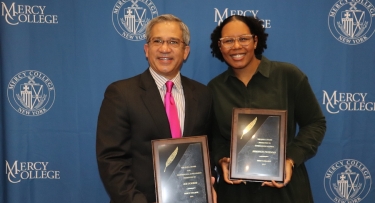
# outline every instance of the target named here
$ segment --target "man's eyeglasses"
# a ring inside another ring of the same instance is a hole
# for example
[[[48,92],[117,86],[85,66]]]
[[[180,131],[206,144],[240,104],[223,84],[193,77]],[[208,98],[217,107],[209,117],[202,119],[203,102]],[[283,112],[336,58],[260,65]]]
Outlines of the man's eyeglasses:
[[[165,41],[169,47],[176,48],[180,47],[181,44],[185,44],[186,43],[179,39],[171,39],[165,40],[157,38],[153,39],[152,39],[148,41],[149,44],[155,47],[159,47],[163,45],[164,43]]]
[[[248,46],[253,38],[253,35],[249,34],[250,35],[242,35],[238,37],[224,37],[219,39],[219,41],[223,47],[229,49],[233,47],[235,43],[236,39],[240,45],[243,46]]]

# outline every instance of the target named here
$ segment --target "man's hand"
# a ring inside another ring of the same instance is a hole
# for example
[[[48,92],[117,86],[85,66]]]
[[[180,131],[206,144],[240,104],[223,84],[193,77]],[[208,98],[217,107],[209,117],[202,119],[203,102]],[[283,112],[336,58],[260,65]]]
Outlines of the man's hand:
[[[230,158],[225,157],[219,160],[219,165],[220,163],[223,173],[223,178],[226,183],[231,184],[240,184],[244,181],[240,180],[230,180],[229,177],[229,168]]]

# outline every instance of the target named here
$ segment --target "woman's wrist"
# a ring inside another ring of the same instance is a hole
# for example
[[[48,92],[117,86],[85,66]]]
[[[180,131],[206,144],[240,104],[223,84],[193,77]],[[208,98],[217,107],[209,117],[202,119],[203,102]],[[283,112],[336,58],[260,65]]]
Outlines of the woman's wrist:
[[[290,163],[292,165],[292,169],[294,169],[294,161],[292,159],[288,158],[285,160]]]

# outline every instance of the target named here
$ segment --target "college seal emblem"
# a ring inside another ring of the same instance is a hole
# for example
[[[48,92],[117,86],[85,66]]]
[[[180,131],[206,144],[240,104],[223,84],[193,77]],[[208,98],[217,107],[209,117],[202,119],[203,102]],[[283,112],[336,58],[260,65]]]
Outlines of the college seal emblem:
[[[9,83],[7,87],[7,93],[8,99],[12,107],[19,113],[26,116],[39,116],[47,112],[52,106],[54,102],[55,98],[55,88],[51,80],[44,74],[38,71],[34,70],[27,70],[19,73],[14,76]]]
[[[351,45],[355,45],[360,44],[365,42],[374,34],[375,30],[375,26],[372,25],[375,18],[375,8],[370,1],[366,0],[338,0],[329,11],[328,22],[329,27],[330,31],[335,38],[339,41],[345,44]]]
[[[366,197],[369,192],[371,188],[372,181],[370,173],[367,167],[360,162],[356,160],[352,159],[345,159],[337,162],[330,166],[325,174],[324,181],[324,186],[326,193],[333,202],[342,203],[359,203]]]
[[[146,26],[149,20],[159,15],[156,7],[152,1],[148,0],[118,0],[115,5],[112,12],[112,22],[114,27],[119,34],[126,39],[133,41],[140,41],[146,39],[145,32]]]

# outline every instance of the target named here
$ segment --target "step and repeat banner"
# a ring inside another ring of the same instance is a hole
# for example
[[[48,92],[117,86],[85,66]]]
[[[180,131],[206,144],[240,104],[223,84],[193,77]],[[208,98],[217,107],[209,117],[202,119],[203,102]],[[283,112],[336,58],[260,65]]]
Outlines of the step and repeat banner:
[[[99,178],[95,156],[96,122],[105,89],[111,82],[136,75],[147,69],[148,65],[143,48],[145,41],[145,25],[151,19],[161,14],[170,13],[179,17],[189,26],[191,33],[191,52],[182,69],[182,74],[205,84],[228,67],[211,56],[209,45],[211,31],[227,17],[235,14],[255,16],[262,19],[269,35],[268,46],[264,55],[271,60],[290,62],[298,66],[308,77],[327,120],[327,133],[316,156],[307,161],[307,165],[315,201],[321,203],[375,203],[375,155],[375,0],[325,0],[311,1],[291,0],[287,1],[271,0],[191,1],[165,0],[79,0],[2,0],[0,24],[0,75],[1,79],[0,114],[0,202],[9,203],[98,203],[109,202],[109,198]]]

